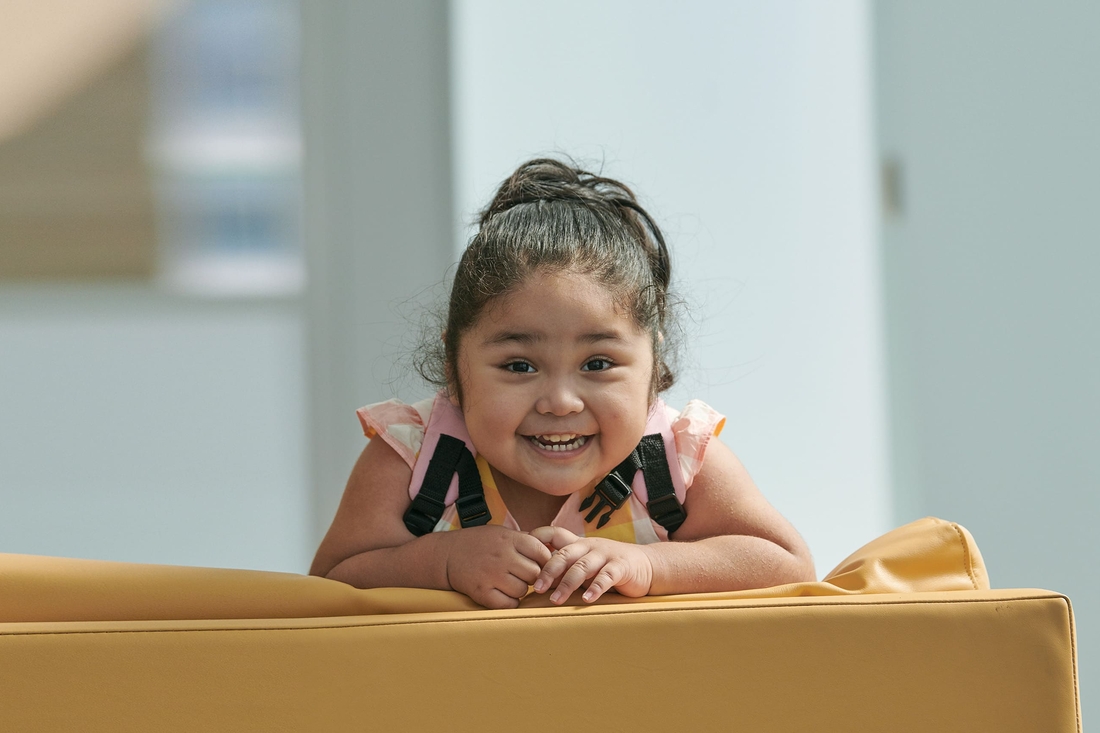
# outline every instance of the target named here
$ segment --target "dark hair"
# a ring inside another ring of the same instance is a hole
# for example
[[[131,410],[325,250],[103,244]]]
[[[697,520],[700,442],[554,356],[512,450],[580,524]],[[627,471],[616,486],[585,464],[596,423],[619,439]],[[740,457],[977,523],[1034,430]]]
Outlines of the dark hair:
[[[665,338],[669,316],[670,256],[660,229],[626,185],[554,159],[539,158],[523,163],[498,189],[492,201],[479,215],[479,230],[463,252],[452,283],[442,345],[438,340],[438,330],[419,360],[418,369],[423,377],[435,385],[454,388],[461,402],[461,388],[457,380],[457,360],[460,338],[476,321],[491,300],[514,290],[536,273],[572,272],[589,276],[609,289],[616,301],[652,339],[654,351],[653,395],[673,386],[669,340]]]

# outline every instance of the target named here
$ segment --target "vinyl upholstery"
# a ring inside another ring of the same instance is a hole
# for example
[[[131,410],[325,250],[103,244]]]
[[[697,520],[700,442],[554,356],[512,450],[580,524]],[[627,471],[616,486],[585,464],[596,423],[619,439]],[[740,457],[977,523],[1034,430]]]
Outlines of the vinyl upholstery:
[[[854,553],[822,581],[747,592],[607,600],[592,606],[549,607],[537,596],[511,611],[484,611],[459,594],[409,589],[358,590],[335,582],[286,574],[138,565],[0,555],[0,729],[15,731],[456,730],[699,730],[1080,731],[1073,618],[1068,598],[1043,590],[990,590],[982,558],[964,528],[928,518],[894,531]]]

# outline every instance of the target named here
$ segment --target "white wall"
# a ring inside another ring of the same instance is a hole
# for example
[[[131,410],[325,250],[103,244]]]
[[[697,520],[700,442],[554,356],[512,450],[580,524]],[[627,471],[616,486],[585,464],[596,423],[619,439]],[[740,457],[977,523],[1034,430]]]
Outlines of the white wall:
[[[0,297],[0,551],[143,562],[263,569],[305,572],[312,554],[303,434],[304,400],[301,317],[294,302],[199,301],[170,297],[145,288],[36,286],[4,287]]]
[[[1096,524],[1100,514],[1100,287],[1100,222],[1095,215],[1100,194],[1100,86],[1095,82],[1100,65],[1100,4],[1084,2],[1008,3],[993,0],[884,2],[876,6],[880,139],[883,154],[898,160],[902,176],[902,210],[884,223],[884,249],[888,281],[892,392],[896,409],[899,503],[909,517],[932,513],[964,523],[975,535],[995,587],[1045,587],[1068,594],[1077,620],[1082,699],[1086,715],[1100,697],[1100,589],[1096,582],[1100,551]]]
[[[764,492],[807,537],[822,575],[858,546],[889,528],[891,513],[887,468],[881,324],[872,169],[868,11],[866,2],[643,2],[631,1],[525,3],[455,0],[452,5],[455,189],[460,217],[467,223],[516,164],[533,155],[561,151],[579,157],[634,186],[671,241],[675,277],[690,306],[688,360],[669,402],[701,397],[730,417],[722,438],[743,460]],[[470,233],[460,226],[459,247]]]
[[[447,6],[435,0],[395,3],[333,0],[303,4],[304,188],[309,281],[302,297],[203,299],[171,296],[150,286],[33,284],[0,286],[0,552],[305,572],[365,439],[353,413],[358,405],[391,397],[401,374],[402,339],[410,325],[397,310],[421,289],[441,281],[450,259],[452,222],[447,73]]]
[[[408,352],[415,337],[417,294],[442,281],[451,257],[452,214],[447,60],[448,56],[447,5],[436,0],[403,0],[399,2],[363,2],[359,0],[303,2],[303,88],[305,241],[309,276],[305,301],[310,407],[308,434],[313,494],[311,528],[315,547],[332,521],[351,468],[367,442],[354,412],[360,406],[398,396],[411,402],[433,391],[407,374]]]

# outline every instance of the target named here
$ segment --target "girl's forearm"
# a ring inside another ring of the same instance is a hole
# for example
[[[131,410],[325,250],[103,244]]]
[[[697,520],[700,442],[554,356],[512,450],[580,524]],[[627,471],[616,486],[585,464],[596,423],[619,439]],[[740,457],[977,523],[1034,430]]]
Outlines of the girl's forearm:
[[[359,588],[392,587],[413,587],[431,589],[450,590],[447,569],[447,560],[453,533],[440,532],[428,534],[401,545],[365,551],[346,558],[326,573],[325,577],[347,583]]]
[[[671,541],[645,545],[644,549],[649,556],[653,567],[650,595],[738,590],[767,587],[789,583],[816,580],[810,557],[800,557],[772,542],[758,537],[739,535],[725,535],[688,542]]]

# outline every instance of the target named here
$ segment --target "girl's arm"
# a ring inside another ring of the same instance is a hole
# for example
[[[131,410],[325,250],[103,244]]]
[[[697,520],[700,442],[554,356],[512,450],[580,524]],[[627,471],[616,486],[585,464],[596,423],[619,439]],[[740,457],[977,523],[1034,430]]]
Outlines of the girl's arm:
[[[397,586],[461,591],[479,603],[494,608],[515,607],[549,556],[546,546],[529,535],[496,526],[477,527],[457,532],[438,532],[415,538],[404,525],[403,516],[410,503],[407,488],[411,478],[411,469],[395,451],[381,439],[371,439],[355,465],[335,517],[314,558],[309,574],[331,578],[362,588]]]
[[[412,470],[394,449],[379,438],[370,440],[358,459],[349,478],[335,517],[317,551],[309,574],[338,579],[360,587],[370,587],[386,573],[386,567],[373,568],[372,563],[364,559],[349,563],[351,559],[375,550],[396,548],[407,544],[415,538],[402,524],[393,520],[410,504],[405,489],[411,480]],[[419,582],[424,587],[440,587],[441,567],[428,567],[434,563],[417,563],[419,578],[408,578]],[[356,573],[350,566],[358,566]]]
[[[764,498],[744,467],[731,450],[717,439],[711,439],[703,465],[686,496],[685,505],[688,515],[684,523],[670,538],[676,541],[646,546],[653,564],[653,583],[649,593],[656,594],[758,588],[816,579],[813,562],[809,549],[794,527]]]
[[[707,447],[704,463],[687,494],[685,505],[688,517],[668,542],[637,546],[598,538],[578,539],[562,529],[540,528],[534,535],[557,549],[535,582],[535,590],[545,592],[560,576],[561,580],[550,599],[559,604],[586,581],[591,580],[583,598],[591,602],[611,588],[630,596],[735,590],[764,587],[816,579],[809,550],[794,528],[767,502],[732,451],[715,439]]]

